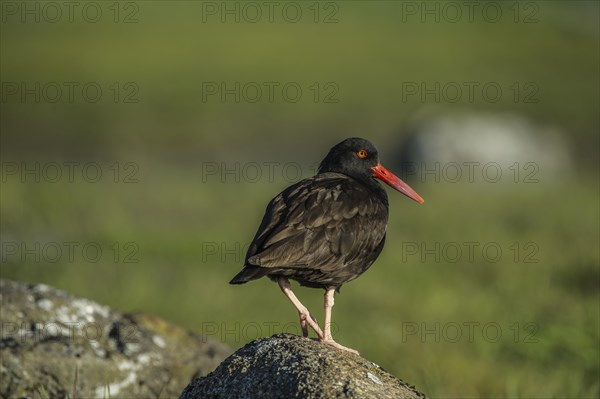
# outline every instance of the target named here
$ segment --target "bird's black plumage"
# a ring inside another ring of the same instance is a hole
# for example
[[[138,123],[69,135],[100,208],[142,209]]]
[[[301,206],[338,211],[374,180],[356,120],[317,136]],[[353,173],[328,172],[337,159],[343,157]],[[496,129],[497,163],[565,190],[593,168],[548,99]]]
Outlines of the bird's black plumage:
[[[239,284],[265,276],[273,278],[283,277],[295,280],[305,286],[321,288],[337,287],[357,277],[369,268],[381,252],[385,241],[388,212],[387,193],[374,178],[372,168],[379,164],[377,149],[369,141],[359,138],[350,138],[332,148],[321,164],[318,172],[314,177],[303,180],[287,188],[269,203],[261,224],[247,253],[243,270],[232,279],[231,284]]]

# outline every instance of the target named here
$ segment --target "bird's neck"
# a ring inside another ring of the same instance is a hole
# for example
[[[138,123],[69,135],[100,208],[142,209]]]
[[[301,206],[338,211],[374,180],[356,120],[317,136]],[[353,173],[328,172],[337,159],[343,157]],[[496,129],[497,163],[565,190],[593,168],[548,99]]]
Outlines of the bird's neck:
[[[387,193],[384,187],[376,179],[372,178],[367,181],[362,181],[363,184],[367,185],[372,192],[387,206],[389,206]]]
[[[336,173],[341,174],[350,178],[364,186],[378,198],[385,206],[389,205],[388,200],[387,192],[379,181],[374,178],[370,177],[358,176],[354,176],[346,171],[342,170],[335,170],[335,168],[327,168],[327,170],[322,170],[323,168],[318,170],[318,175],[326,173]]]

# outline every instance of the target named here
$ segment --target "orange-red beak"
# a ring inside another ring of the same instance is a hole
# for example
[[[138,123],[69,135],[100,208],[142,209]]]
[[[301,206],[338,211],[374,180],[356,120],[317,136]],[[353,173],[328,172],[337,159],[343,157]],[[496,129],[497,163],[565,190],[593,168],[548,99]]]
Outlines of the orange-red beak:
[[[396,190],[410,198],[415,201],[419,203],[423,203],[424,199],[417,194],[414,190],[399,178],[385,168],[380,164],[379,164],[371,169],[374,171],[373,177],[381,180]]]

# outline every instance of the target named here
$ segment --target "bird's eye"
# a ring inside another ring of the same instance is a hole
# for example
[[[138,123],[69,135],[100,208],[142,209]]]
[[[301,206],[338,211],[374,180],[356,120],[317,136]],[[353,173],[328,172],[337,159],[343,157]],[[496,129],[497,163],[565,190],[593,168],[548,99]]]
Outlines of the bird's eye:
[[[366,158],[368,154],[367,151],[363,150],[360,150],[356,152],[357,156],[362,159]]]

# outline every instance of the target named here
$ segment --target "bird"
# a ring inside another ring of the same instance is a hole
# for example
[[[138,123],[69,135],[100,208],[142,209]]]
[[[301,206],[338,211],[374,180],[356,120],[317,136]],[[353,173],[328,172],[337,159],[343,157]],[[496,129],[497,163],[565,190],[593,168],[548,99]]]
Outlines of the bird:
[[[425,202],[414,190],[380,163],[377,149],[370,141],[359,137],[350,137],[333,146],[321,162],[315,175],[300,181],[286,188],[269,202],[261,223],[247,251],[243,268],[229,283],[242,284],[265,276],[278,283],[281,290],[298,311],[303,336],[308,337],[308,327],[315,331],[318,340],[331,346],[357,354],[356,350],[343,346],[334,340],[331,333],[331,317],[335,293],[342,285],[355,279],[368,270],[381,253],[385,243],[389,209],[388,195],[379,180],[418,203]],[[302,286],[324,289],[324,323],[323,330],[294,293],[289,280],[294,280]]]

